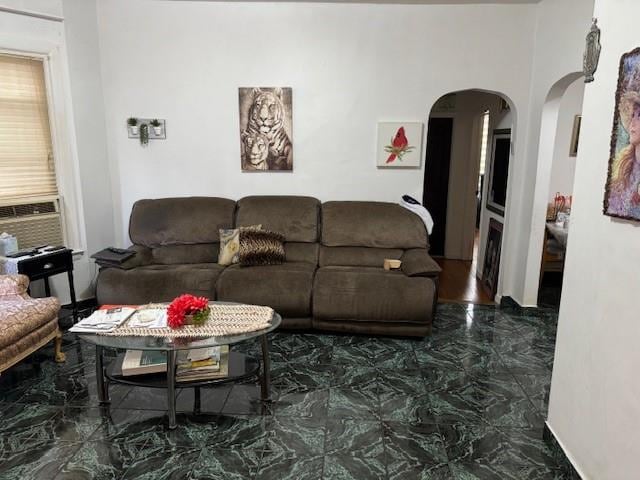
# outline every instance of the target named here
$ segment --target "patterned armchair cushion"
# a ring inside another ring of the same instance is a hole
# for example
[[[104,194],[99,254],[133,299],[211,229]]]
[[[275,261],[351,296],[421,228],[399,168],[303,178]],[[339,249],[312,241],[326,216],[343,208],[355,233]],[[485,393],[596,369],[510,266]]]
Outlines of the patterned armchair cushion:
[[[0,302],[0,350],[19,341],[20,340],[49,322],[56,319],[60,306],[59,301],[55,298],[50,297],[48,298],[29,299],[27,300],[22,299],[11,301],[4,301]]]
[[[18,296],[25,297],[29,282],[28,277],[24,275],[13,274],[9,275],[0,275],[0,298],[6,296]]]

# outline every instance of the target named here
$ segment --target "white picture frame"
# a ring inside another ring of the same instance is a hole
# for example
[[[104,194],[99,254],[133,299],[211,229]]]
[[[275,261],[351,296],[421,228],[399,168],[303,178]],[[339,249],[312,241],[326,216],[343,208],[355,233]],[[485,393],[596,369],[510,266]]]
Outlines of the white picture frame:
[[[423,133],[423,123],[419,122],[378,122],[377,149],[377,162],[376,164],[378,168],[420,168],[421,164]]]

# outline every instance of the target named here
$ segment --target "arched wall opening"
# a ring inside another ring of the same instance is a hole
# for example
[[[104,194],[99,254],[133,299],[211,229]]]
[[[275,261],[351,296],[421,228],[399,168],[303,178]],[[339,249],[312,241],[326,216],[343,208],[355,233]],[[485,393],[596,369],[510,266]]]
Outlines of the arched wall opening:
[[[432,236],[432,254],[442,266],[440,299],[478,303],[490,303],[501,296],[501,264],[508,252],[491,252],[496,264],[486,289],[482,288],[487,243],[493,248],[501,248],[493,239],[487,242],[490,224],[498,223],[501,229],[502,245],[506,245],[504,239],[508,235],[506,222],[510,192],[509,186],[512,176],[507,173],[502,194],[507,197],[501,210],[487,208],[489,182],[482,180],[488,176],[485,171],[491,168],[494,132],[507,132],[505,169],[510,172],[513,161],[513,145],[516,135],[516,109],[510,98],[501,92],[474,88],[445,93],[432,105],[427,123],[425,162],[423,185],[423,203],[430,209],[436,223]],[[443,135],[450,136],[450,150],[448,154],[442,152]],[[448,158],[448,166],[441,165]],[[451,123],[447,132],[446,123]],[[485,142],[483,160],[483,138]]]
[[[562,98],[572,84],[583,77],[583,72],[574,72],[564,76],[551,87],[547,95],[542,112],[540,134],[539,138],[534,197],[531,222],[529,248],[527,256],[526,273],[523,300],[524,305],[537,305],[540,282],[541,261],[545,239],[547,208],[549,202],[551,178],[553,166],[554,150],[556,146]]]

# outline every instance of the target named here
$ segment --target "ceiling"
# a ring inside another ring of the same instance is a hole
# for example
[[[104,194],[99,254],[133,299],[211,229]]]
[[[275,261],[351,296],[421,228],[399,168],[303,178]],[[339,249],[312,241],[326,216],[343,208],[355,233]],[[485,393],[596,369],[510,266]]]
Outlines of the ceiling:
[[[346,3],[379,4],[424,4],[443,5],[466,4],[536,4],[543,0],[235,0],[237,3],[259,1],[279,3],[285,2],[294,3]],[[171,0],[174,1],[201,1],[206,2],[229,1],[227,0]]]

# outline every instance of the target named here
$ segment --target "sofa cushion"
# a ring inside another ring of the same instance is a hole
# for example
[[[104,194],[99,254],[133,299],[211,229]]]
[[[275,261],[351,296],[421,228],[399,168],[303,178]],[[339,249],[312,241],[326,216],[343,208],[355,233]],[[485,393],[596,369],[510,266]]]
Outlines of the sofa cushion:
[[[402,260],[401,269],[406,275],[411,277],[418,276],[437,277],[442,270],[438,263],[429,255],[427,249],[410,249],[405,251],[401,259]]]
[[[285,259],[285,252],[283,243],[284,239],[283,235],[279,233],[266,230],[252,230],[240,231],[240,242],[238,257],[238,263],[243,266],[253,266],[276,265],[284,263]]]
[[[219,233],[220,239],[218,263],[225,266],[238,263],[239,259],[240,241],[240,234],[244,231],[253,231],[262,229],[262,224],[243,227],[232,229],[220,229]]]
[[[284,244],[286,261],[291,262],[306,262],[314,265],[318,265],[318,259],[319,243],[293,242],[287,242]]]
[[[251,196],[239,199],[236,217],[236,226],[245,226],[262,223],[263,229],[283,233],[287,242],[317,242],[319,235],[319,218],[320,202],[316,199],[311,197],[291,196]]]
[[[151,260],[148,264],[174,265],[187,264],[213,263],[217,262],[219,254],[219,243],[207,243],[209,244],[186,245],[169,245],[157,247],[150,249],[151,253]]]
[[[398,271],[387,271],[381,268],[363,267],[320,267],[316,273],[313,292],[313,319],[339,321],[344,320],[390,322],[429,323],[432,315],[435,286],[431,279],[422,277],[411,278]]]
[[[146,199],[137,201],[133,206],[129,224],[129,233],[131,241],[135,244],[153,247],[165,245],[213,243],[219,242],[219,229],[232,227],[235,208],[235,202],[228,199],[212,197],[187,197],[181,198]]]
[[[13,344],[57,318],[58,312],[60,308],[60,303],[56,298],[50,297],[45,298],[29,299],[20,298],[13,301],[3,301],[0,310],[0,351],[6,347]]]
[[[270,306],[283,317],[304,317],[310,315],[311,307],[311,293],[315,269],[315,265],[301,262],[286,262],[280,265],[254,266],[246,267],[235,265],[227,267],[221,275],[216,286],[218,300]]]
[[[131,304],[136,305],[154,302],[167,302],[184,293],[207,297],[211,300],[215,300],[215,284],[224,267],[213,263],[201,263],[203,264],[175,265],[151,265],[128,270],[109,268],[100,270],[96,295],[99,304]]]
[[[405,249],[410,248],[428,248],[428,240],[426,228],[419,216],[396,204],[390,203],[376,202],[333,201],[322,204],[322,244],[326,246],[352,246]]]
[[[355,266],[382,267],[384,263],[384,259],[400,259],[403,253],[403,249],[379,248],[357,247],[331,247],[321,246],[320,251],[319,266]]]

